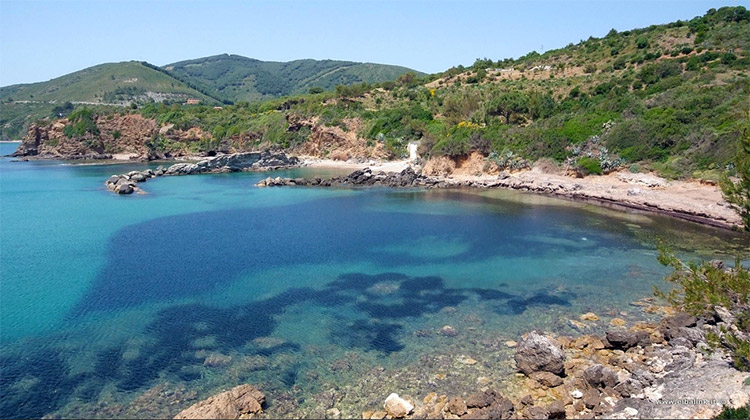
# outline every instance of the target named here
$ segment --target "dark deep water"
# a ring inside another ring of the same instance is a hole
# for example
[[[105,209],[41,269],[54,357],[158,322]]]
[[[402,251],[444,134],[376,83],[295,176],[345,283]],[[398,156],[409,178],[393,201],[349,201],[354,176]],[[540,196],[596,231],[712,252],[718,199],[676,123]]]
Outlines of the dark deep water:
[[[586,205],[504,191],[481,192],[368,190],[360,191],[252,187],[266,173],[162,178],[145,183],[146,196],[119,197],[105,191],[102,183],[110,173],[130,170],[121,166],[68,166],[55,162],[12,163],[3,159],[0,169],[0,417],[95,417],[170,416],[201,398],[244,382],[254,383],[269,395],[270,413],[316,414],[316,398],[333,383],[365,397],[378,391],[358,385],[367,369],[378,367],[394,373],[408,368],[418,378],[422,357],[464,354],[487,361],[487,369],[467,374],[499,381],[511,371],[490,360],[505,360],[491,340],[516,338],[533,327],[572,334],[566,321],[591,310],[606,320],[615,316],[639,319],[630,302],[648,295],[667,271],[656,262],[655,239],[661,236],[691,255],[732,260],[732,253],[749,247],[746,240],[732,234],[658,216],[616,212]],[[400,378],[401,386],[417,394],[433,390],[425,382]],[[444,325],[453,325],[461,334],[456,340],[436,333]],[[167,390],[170,397],[146,398],[153,390]],[[463,379],[444,386],[474,386]],[[350,416],[362,408],[352,403]]]

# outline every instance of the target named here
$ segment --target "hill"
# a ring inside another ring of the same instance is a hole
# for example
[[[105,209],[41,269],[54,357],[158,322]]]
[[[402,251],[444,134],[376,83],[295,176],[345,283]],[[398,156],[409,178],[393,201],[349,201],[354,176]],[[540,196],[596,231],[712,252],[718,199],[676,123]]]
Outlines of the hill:
[[[3,139],[16,137],[30,121],[43,117],[69,113],[73,108],[68,102],[73,104],[126,106],[132,102],[145,103],[152,101],[184,102],[187,98],[195,98],[207,103],[218,103],[219,101],[193,89],[157,67],[141,62],[131,61],[127,62],[101,64],[47,81],[38,83],[14,85],[0,88],[0,100],[2,107],[0,114],[0,125]]]
[[[163,68],[183,80],[189,80],[215,96],[234,101],[255,101],[296,94],[307,93],[312,87],[324,90],[332,90],[338,85],[349,85],[357,83],[374,83],[392,80],[405,73],[414,71],[405,67],[368,63],[360,63],[344,61],[304,59],[287,62],[262,61],[236,55],[225,54],[170,64]]]
[[[185,143],[180,135],[163,135],[151,144],[154,151],[174,153],[205,153],[285,147],[299,153],[328,157],[403,157],[409,142],[420,141],[420,155],[428,161],[424,170],[449,173],[469,162],[471,172],[523,168],[539,162],[583,175],[601,173],[624,167],[634,172],[652,169],[668,177],[693,177],[715,181],[724,170],[732,173],[738,133],[747,120],[750,89],[750,13],[743,7],[725,7],[688,20],[620,32],[613,30],[601,38],[593,38],[540,54],[535,51],[517,59],[479,59],[469,68],[458,66],[439,74],[422,77],[404,73],[395,81],[337,87],[334,92],[294,95],[252,104],[244,102],[218,109],[210,107],[174,107],[152,104],[133,112],[175,130],[199,129],[202,134]]]
[[[112,106],[142,105],[150,102],[183,103],[188,99],[197,99],[203,104],[218,105],[240,100],[254,101],[307,92],[311,87],[320,90],[333,90],[336,86],[364,82],[369,83],[390,80],[413,70],[396,66],[328,60],[298,60],[290,62],[265,62],[235,55],[220,55],[181,62],[161,67],[138,61],[102,64],[40,83],[14,85],[0,88],[0,137],[4,139],[19,138],[31,121],[48,116],[65,116],[73,110],[73,105]]]

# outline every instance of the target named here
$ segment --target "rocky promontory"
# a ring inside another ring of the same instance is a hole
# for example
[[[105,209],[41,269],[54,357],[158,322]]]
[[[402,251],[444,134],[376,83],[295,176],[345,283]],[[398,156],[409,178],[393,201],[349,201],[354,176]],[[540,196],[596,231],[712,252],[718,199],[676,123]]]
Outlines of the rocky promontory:
[[[168,167],[160,166],[155,169],[148,169],[144,171],[132,171],[125,174],[113,175],[104,183],[108,189],[118,194],[129,194],[140,191],[138,184],[146,181],[151,178],[162,176],[191,175],[197,174],[276,170],[298,166],[300,163],[299,159],[293,156],[288,156],[281,152],[277,153],[267,152],[252,152],[221,155],[202,160],[195,163],[177,163]]]

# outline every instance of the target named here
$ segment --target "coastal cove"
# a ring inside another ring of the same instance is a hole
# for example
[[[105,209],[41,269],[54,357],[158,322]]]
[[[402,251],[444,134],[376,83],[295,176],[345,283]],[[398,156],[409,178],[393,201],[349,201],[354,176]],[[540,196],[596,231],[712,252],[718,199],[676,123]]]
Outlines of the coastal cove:
[[[344,176],[350,169],[300,168],[280,171],[159,178],[146,184],[149,193],[122,197],[108,192],[102,182],[112,174],[157,167],[157,162],[113,165],[72,165],[57,161],[0,162],[0,236],[2,240],[1,357],[3,369],[0,414],[24,417],[170,417],[199,400],[242,383],[253,383],[268,396],[267,416],[322,416],[333,400],[343,416],[360,416],[363,410],[380,405],[392,390],[422,396],[431,392],[460,394],[485,384],[508,393],[515,386],[512,350],[504,344],[535,328],[565,334],[602,333],[615,317],[630,323],[658,318],[659,306],[635,306],[668,271],[656,262],[655,242],[662,237],[683,257],[730,260],[748,247],[747,237],[655,214],[632,213],[526,193],[503,190],[474,190],[258,188],[254,185],[269,175],[287,178]],[[571,322],[587,311],[599,314],[601,322]],[[9,154],[16,145],[1,144],[0,153]]]

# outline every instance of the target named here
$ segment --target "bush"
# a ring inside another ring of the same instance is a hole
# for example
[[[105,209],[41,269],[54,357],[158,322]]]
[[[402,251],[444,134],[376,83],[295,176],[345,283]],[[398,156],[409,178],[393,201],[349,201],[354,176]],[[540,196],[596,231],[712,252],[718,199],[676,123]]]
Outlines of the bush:
[[[725,406],[721,412],[715,419],[746,419],[750,418],[750,404],[748,404],[743,407],[736,408],[736,409]]]
[[[655,287],[654,291],[656,296],[666,299],[668,303],[680,311],[684,311],[696,316],[713,317],[716,306],[721,306],[740,319],[750,316],[750,271],[741,265],[740,258],[736,258],[734,267],[726,268],[722,265],[704,261],[699,264],[694,262],[684,263],[660,243],[658,260],[662,265],[673,267],[673,272],[665,278],[677,286],[667,294]],[[745,371],[750,371],[750,341],[744,338],[744,334],[750,333],[750,325],[744,325],[741,321],[738,326],[742,331],[728,329],[719,333],[711,332],[713,345],[722,347],[732,355],[735,368]]]
[[[600,163],[598,159],[586,157],[578,158],[578,167],[586,174],[592,174],[601,175],[603,171]]]
[[[99,129],[93,119],[93,112],[87,108],[82,108],[71,113],[69,119],[70,122],[64,127],[63,132],[68,138],[84,136],[86,133],[90,133],[94,135],[99,135]]]

